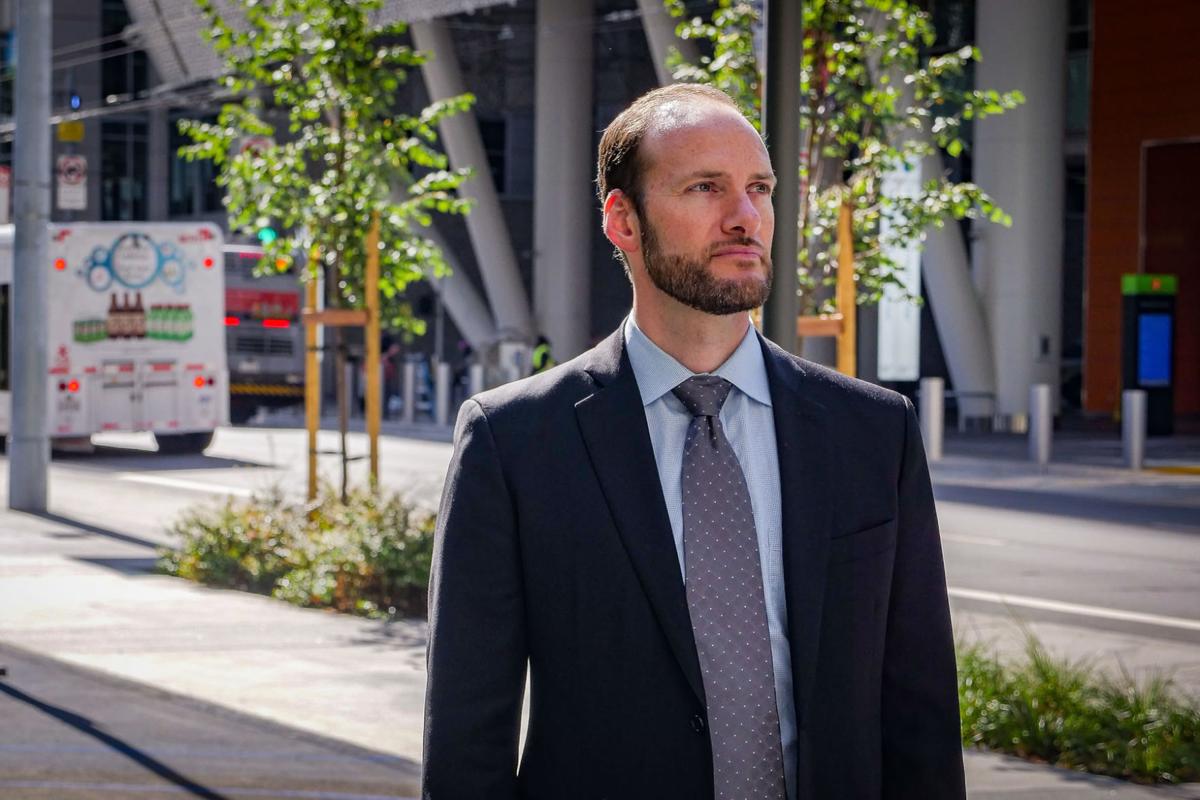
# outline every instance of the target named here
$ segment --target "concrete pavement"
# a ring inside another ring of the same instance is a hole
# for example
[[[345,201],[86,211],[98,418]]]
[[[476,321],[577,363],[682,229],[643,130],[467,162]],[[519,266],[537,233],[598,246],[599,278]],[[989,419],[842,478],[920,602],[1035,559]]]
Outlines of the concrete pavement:
[[[420,757],[425,628],[420,621],[386,623],[297,608],[262,597],[204,587],[147,572],[154,555],[151,542],[97,525],[2,511],[0,515],[0,641],[34,654],[259,717],[302,731],[417,762]],[[958,453],[950,446],[950,457],[933,469],[939,491],[959,487],[1076,494],[1086,502],[1111,498],[1120,486],[1126,502],[1183,516],[1176,523],[1200,518],[1200,478],[1152,473],[1139,476],[1103,464],[1065,463],[1044,471],[1010,460]],[[1130,668],[1134,673],[1168,668],[1183,687],[1200,695],[1200,643],[1073,625],[1071,615],[1026,623],[1055,652],[1074,658],[1095,658],[1100,668]],[[1150,789],[1035,765],[991,754],[966,754],[972,800],[1019,798],[1200,798],[1200,786]],[[957,634],[990,642],[1005,651],[1019,647],[1023,617],[1019,606],[1001,615],[954,601]]]

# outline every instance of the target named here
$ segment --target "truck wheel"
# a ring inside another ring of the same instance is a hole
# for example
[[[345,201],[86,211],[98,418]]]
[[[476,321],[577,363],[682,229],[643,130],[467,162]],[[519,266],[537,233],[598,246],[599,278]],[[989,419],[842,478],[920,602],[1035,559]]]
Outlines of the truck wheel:
[[[159,454],[197,454],[203,452],[211,443],[214,435],[213,431],[179,434],[155,434]]]

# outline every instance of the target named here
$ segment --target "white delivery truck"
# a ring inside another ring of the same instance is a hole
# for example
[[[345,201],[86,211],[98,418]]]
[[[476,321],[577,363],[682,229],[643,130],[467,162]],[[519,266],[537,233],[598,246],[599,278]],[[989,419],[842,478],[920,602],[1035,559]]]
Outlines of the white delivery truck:
[[[78,439],[103,431],[148,431],[154,433],[161,452],[200,452],[210,444],[215,428],[228,422],[228,383],[225,345],[222,234],[218,227],[204,223],[113,222],[51,225],[49,255],[43,268],[49,285],[46,314],[48,361],[48,428],[51,438]],[[11,423],[11,351],[30,344],[12,329],[13,227],[0,225],[0,433],[8,434]]]

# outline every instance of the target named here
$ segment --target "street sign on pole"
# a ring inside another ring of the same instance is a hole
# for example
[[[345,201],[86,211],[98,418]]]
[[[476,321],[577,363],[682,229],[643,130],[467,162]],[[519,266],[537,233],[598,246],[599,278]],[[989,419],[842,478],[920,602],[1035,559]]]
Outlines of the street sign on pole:
[[[87,206],[87,162],[85,157],[80,155],[65,155],[58,156],[56,169],[57,183],[57,209],[62,210],[85,210]]]
[[[75,120],[69,120],[58,123],[57,128],[57,137],[60,142],[69,143],[78,143],[84,141],[85,131],[85,125],[83,121]]]
[[[912,381],[920,379],[920,307],[908,297],[920,297],[920,280],[921,250],[916,241],[901,245],[885,244],[885,253],[896,264],[896,275],[902,285],[888,283],[878,304],[878,357],[877,376],[881,381]],[[920,164],[890,172],[884,176],[884,196],[896,198],[914,198],[920,193],[921,183]],[[888,242],[895,222],[884,214],[879,221],[881,241]]]

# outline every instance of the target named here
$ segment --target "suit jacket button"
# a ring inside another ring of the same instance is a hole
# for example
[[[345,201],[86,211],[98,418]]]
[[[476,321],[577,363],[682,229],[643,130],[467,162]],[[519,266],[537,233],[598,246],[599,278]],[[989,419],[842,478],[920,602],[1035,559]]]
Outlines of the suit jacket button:
[[[694,731],[699,734],[704,734],[706,727],[706,723],[704,718],[700,715],[694,715],[691,721],[691,725]]]

